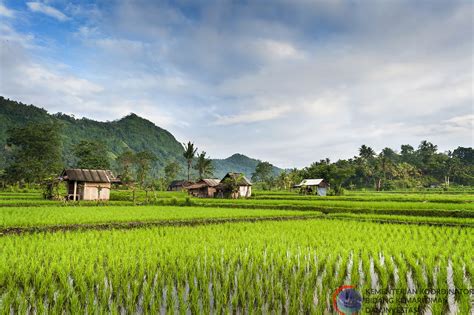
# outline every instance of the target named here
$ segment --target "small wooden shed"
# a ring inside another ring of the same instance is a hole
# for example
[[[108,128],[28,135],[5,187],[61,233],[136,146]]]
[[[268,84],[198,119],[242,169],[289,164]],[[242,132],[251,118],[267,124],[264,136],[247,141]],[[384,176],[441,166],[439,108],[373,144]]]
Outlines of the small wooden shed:
[[[66,181],[68,185],[68,193],[66,197],[67,200],[109,200],[110,198],[111,183],[118,183],[119,181],[110,170],[77,169],[66,169],[61,173],[60,179]]]
[[[217,190],[216,191],[216,186],[219,184],[220,180],[218,179],[201,179],[201,180],[192,185],[188,186],[187,189],[189,194],[195,197],[206,198],[210,198],[214,197]]]
[[[191,185],[193,184],[193,182],[184,180],[175,180],[171,182],[168,187],[168,191],[182,191],[186,189]]]
[[[329,185],[324,179],[303,179],[301,183],[297,185],[294,186],[294,188],[300,188],[304,193],[311,194],[315,193],[320,196],[326,196]]]
[[[216,186],[217,191],[216,193],[216,197],[221,198],[229,197],[234,199],[241,198],[246,198],[251,196],[252,190],[252,185],[250,181],[246,178],[244,174],[240,173],[228,172],[223,178],[220,182],[218,186]],[[237,191],[229,191],[229,182],[234,182],[238,187]]]

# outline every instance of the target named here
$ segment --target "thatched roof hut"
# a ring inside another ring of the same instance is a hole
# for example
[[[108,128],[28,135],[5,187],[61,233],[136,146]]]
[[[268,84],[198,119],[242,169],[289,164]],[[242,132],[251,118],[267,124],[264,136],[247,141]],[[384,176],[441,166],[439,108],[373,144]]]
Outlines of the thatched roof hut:
[[[251,187],[252,189],[252,183],[246,177],[243,173],[228,172],[222,179],[219,185],[216,186],[217,192],[217,197],[223,198],[226,197],[235,198],[246,197],[250,197],[252,192]],[[235,186],[235,191],[229,191],[230,185]]]

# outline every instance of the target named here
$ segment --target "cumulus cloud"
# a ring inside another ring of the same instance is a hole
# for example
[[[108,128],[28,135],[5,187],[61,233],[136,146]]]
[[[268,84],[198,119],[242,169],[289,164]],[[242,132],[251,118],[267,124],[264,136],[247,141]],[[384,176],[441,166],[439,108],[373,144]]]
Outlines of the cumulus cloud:
[[[34,36],[23,35],[16,32],[10,27],[6,25],[0,25],[0,39],[2,42],[2,49],[0,49],[0,56],[2,71],[0,71],[0,95],[7,96],[13,99],[40,106],[44,104],[51,110],[57,111],[70,112],[66,109],[74,109],[78,112],[82,110],[87,103],[94,103],[93,99],[103,91],[103,87],[96,83],[78,76],[62,69],[61,65],[53,63],[46,63],[41,60],[37,60],[31,56],[31,51],[36,51],[38,48]],[[99,106],[96,101],[94,105]]]
[[[69,19],[64,13],[57,9],[53,7],[43,3],[39,2],[27,2],[27,5],[30,10],[34,12],[39,12],[54,18],[60,21],[65,21]]]
[[[266,121],[275,119],[280,117],[291,110],[291,107],[287,106],[273,106],[268,108],[257,110],[250,109],[242,113],[232,115],[220,116],[219,114],[215,123],[218,125],[244,124]]]
[[[8,8],[2,3],[0,1],[0,16],[4,16],[5,17],[10,18],[14,16],[14,11]]]

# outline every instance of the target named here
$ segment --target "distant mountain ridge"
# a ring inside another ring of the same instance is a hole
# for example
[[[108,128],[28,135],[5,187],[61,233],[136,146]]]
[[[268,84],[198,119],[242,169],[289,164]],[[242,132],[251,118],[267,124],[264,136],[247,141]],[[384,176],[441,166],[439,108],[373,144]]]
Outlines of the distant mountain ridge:
[[[236,170],[239,172],[243,173],[250,179],[257,165],[261,161],[256,159],[250,158],[242,154],[236,153],[231,156],[225,159],[214,159],[213,162],[216,168],[215,173],[220,175],[217,177],[223,177],[228,170]],[[274,175],[277,175],[283,171],[279,168],[274,166],[273,171]]]
[[[107,147],[109,157],[112,161],[125,150],[129,149],[135,152],[146,150],[153,152],[157,157],[152,169],[152,175],[163,175],[163,167],[171,160],[177,160],[183,167],[183,172],[179,175],[184,178],[184,169],[185,161],[182,155],[184,148],[170,132],[157,126],[152,122],[132,113],[118,120],[102,122],[84,118],[79,119],[62,113],[52,114],[41,108],[6,99],[0,95],[0,169],[4,168],[7,162],[5,148],[8,129],[21,126],[30,122],[48,122],[57,121],[63,124],[62,136],[63,142],[63,158],[66,166],[73,166],[75,162],[71,147],[83,140],[99,140],[104,142]],[[241,172],[250,178],[259,160],[253,159],[241,154],[235,154],[225,159],[213,159],[215,170],[214,176],[221,179],[228,171]],[[281,169],[274,167],[275,174],[279,173]]]

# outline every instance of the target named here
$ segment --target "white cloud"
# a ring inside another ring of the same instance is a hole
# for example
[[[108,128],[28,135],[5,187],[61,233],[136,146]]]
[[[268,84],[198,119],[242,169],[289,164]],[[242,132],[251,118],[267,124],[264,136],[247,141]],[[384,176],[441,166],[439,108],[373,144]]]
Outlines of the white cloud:
[[[136,99],[134,100],[127,100],[123,101],[117,100],[114,104],[113,108],[108,108],[107,111],[112,110],[115,117],[122,117],[128,114],[132,111],[136,114],[146,119],[151,121],[157,125],[163,128],[168,128],[177,125],[181,125],[186,126],[187,122],[177,119],[166,110],[166,107],[158,107],[156,103],[146,99]],[[110,111],[109,113],[105,113],[106,115],[110,115]]]
[[[6,49],[10,48],[12,44],[17,44],[24,48],[32,48],[34,45],[33,41],[35,37],[31,34],[25,34],[16,32],[12,27],[6,24],[0,23],[0,40],[5,41],[5,43],[1,49]]]
[[[226,115],[222,116],[218,115],[215,123],[217,125],[247,124],[250,123],[260,122],[277,119],[292,109],[288,106],[272,106],[264,109],[259,109],[255,110],[249,109],[241,113],[233,115]]]
[[[20,66],[18,70],[23,73],[29,78],[28,84],[35,86],[39,88],[47,89],[53,92],[68,94],[72,96],[84,97],[103,91],[102,87],[87,80],[70,75],[62,75],[51,71],[38,64],[28,64],[30,65]]]
[[[304,53],[300,50],[290,43],[276,40],[272,39],[266,39],[262,40],[259,40],[254,43],[254,49],[261,53],[262,57],[264,58],[280,60],[283,59],[299,59],[304,58]]]
[[[40,106],[46,106],[50,109],[56,111],[66,111],[73,110],[77,112],[82,111],[86,104],[90,102],[95,102],[96,106],[100,106],[95,99],[100,95],[104,88],[98,84],[78,76],[62,69],[60,64],[50,64],[33,59],[30,55],[30,50],[35,50],[37,46],[27,43],[23,46],[23,41],[4,41],[0,53],[0,57],[2,69],[0,73],[0,95],[6,96],[13,99]]]
[[[0,2],[0,16],[2,16],[10,18],[14,16],[14,11],[8,8]]]
[[[455,131],[455,132],[459,131],[470,132],[472,137],[473,136],[474,128],[474,114],[467,114],[469,115],[456,116],[449,119],[443,121],[443,125],[445,125],[445,128],[449,129],[451,131]]]
[[[69,19],[64,13],[55,8],[40,2],[27,2],[27,5],[30,10],[34,12],[39,12],[54,18],[60,21],[65,21]]]

